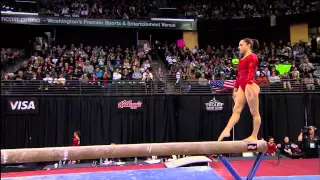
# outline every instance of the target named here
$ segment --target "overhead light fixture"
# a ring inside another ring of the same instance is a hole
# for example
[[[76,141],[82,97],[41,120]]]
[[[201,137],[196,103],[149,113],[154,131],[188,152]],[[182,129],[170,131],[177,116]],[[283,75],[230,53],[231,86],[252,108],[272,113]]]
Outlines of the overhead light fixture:
[[[1,11],[1,14],[8,15],[25,15],[34,16],[38,16],[38,13],[34,13],[22,12],[17,12],[5,11]]]
[[[166,18],[151,18],[152,21],[187,21],[192,22],[196,20],[193,19],[180,19]]]

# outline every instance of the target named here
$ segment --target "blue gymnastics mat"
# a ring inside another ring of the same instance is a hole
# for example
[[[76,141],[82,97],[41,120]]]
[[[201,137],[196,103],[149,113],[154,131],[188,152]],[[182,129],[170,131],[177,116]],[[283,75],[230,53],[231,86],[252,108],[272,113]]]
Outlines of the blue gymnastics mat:
[[[179,168],[157,169],[140,170],[118,171],[96,172],[81,173],[63,174],[57,174],[37,176],[22,177],[6,178],[0,178],[6,180],[223,180],[223,178],[218,174],[210,167],[187,167],[185,168]],[[254,180],[319,180],[320,176],[266,176],[264,177],[255,177]]]
[[[208,167],[187,167],[185,168],[179,168],[157,169],[139,170],[119,171],[103,172],[83,173],[69,174],[65,174],[38,176],[25,177],[5,178],[0,179],[7,180],[201,180],[223,180],[223,178],[218,175],[212,168]]]

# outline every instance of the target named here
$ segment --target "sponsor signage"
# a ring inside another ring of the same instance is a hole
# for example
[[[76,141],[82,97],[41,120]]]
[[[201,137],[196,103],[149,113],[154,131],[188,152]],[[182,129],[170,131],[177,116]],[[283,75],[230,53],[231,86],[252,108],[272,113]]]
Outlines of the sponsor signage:
[[[118,108],[121,109],[127,108],[133,110],[137,110],[137,109],[142,107],[143,103],[140,101],[134,102],[131,100],[123,100],[119,102],[118,103]]]
[[[221,102],[215,99],[215,97],[207,103],[205,103],[206,109],[208,111],[222,111],[223,109],[224,103]]]
[[[257,151],[257,144],[251,143],[250,142],[247,146],[248,151]]]
[[[169,20],[139,20],[105,19],[90,19],[86,18],[64,17],[38,16],[16,15],[9,15],[1,14],[1,23],[16,24],[39,25],[52,25],[57,26],[55,25],[66,26],[75,26],[94,27],[117,28],[122,28],[155,29],[167,29],[184,30],[188,30],[193,31],[197,30],[197,25],[196,21],[178,20],[171,19]]]
[[[6,107],[7,105],[6,111],[7,109],[7,114],[37,114],[38,112],[38,102],[37,98],[28,98],[24,97],[18,98],[7,98],[6,103],[7,103]]]

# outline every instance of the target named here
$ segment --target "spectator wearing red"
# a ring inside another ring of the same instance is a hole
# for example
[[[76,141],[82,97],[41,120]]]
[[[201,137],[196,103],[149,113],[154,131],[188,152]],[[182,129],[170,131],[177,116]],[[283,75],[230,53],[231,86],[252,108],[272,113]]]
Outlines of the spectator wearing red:
[[[274,138],[273,137],[269,137],[269,139],[267,145],[268,145],[267,154],[270,156],[275,156],[276,154],[276,144],[274,142]]]
[[[79,146],[80,144],[80,131],[75,131],[74,133],[73,144],[71,145],[75,146]]]
[[[99,80],[96,75],[97,74],[92,74],[90,80],[89,79],[89,84],[93,85],[97,85],[99,81]]]
[[[264,72],[261,72],[260,75],[256,80],[259,85],[267,85],[268,83],[268,79],[266,77]]]

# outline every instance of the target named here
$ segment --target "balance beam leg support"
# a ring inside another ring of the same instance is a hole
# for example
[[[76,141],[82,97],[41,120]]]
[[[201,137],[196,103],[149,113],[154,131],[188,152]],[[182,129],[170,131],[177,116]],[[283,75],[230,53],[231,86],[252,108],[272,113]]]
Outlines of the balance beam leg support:
[[[261,152],[259,153],[258,154],[258,155],[250,172],[248,175],[247,180],[252,180],[261,163],[261,162],[263,159],[265,155],[266,154]]]
[[[221,161],[223,164],[231,174],[234,178],[236,180],[242,180],[242,178],[240,176],[232,166],[230,162],[227,158],[222,155],[218,155],[218,157]],[[260,152],[257,157],[254,163],[252,168],[247,177],[247,180],[252,180],[262,161],[265,155],[265,153],[264,152]]]
[[[232,166],[228,159],[222,155],[218,155],[218,157],[224,165],[234,178],[236,180],[242,180],[242,178],[240,176]]]

